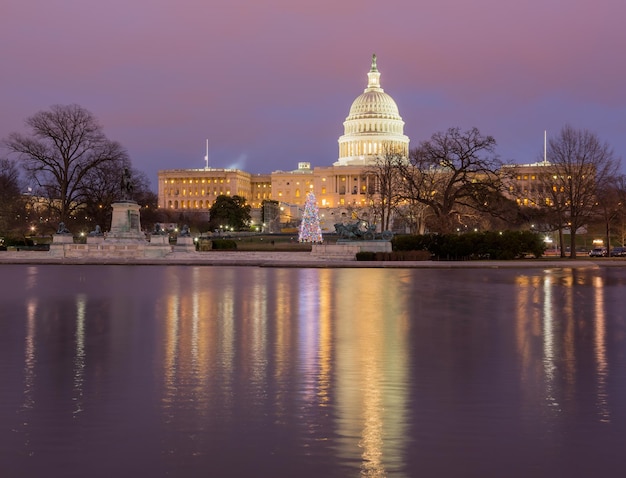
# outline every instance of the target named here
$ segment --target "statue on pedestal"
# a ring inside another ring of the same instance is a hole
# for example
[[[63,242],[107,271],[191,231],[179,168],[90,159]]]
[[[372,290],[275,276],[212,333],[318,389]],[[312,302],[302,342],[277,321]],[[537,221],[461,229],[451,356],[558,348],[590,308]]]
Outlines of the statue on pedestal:
[[[394,234],[390,231],[384,231],[380,234],[376,232],[376,225],[358,218],[357,221],[353,223],[346,223],[348,224],[339,223],[335,224],[335,230],[341,240],[353,240],[357,241],[368,240],[379,240],[390,241]]]
[[[95,230],[90,232],[89,235],[90,236],[97,236],[95,237],[103,236],[103,234],[99,225],[95,225]]]
[[[123,200],[132,200],[133,188],[132,178],[130,172],[128,168],[124,168],[121,180],[121,195]]]
[[[64,222],[60,222],[58,226],[58,228],[56,234],[71,234],[71,233],[66,227]]]

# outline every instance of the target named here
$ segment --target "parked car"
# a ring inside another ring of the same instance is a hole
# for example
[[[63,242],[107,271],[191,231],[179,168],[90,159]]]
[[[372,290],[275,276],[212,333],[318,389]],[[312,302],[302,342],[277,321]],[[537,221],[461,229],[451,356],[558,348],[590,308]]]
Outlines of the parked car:
[[[593,249],[589,251],[588,255],[591,257],[605,257],[609,254],[607,254],[607,250],[604,248],[593,248]]]
[[[610,255],[612,257],[625,257],[626,255],[626,247],[615,247],[611,250]]]

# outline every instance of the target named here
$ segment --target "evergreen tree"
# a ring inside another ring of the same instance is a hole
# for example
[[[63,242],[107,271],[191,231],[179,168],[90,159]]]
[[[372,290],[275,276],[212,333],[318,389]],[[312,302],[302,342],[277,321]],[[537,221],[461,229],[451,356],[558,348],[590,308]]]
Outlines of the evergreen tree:
[[[219,230],[222,226],[232,230],[242,230],[248,228],[251,218],[250,214],[251,206],[247,204],[244,197],[236,195],[232,196],[224,195],[219,195],[209,210],[210,216],[209,226],[210,230]]]
[[[299,242],[305,242],[320,243],[323,241],[321,232],[318,206],[317,208],[315,195],[311,192],[308,192],[306,200],[304,210],[299,232]]]

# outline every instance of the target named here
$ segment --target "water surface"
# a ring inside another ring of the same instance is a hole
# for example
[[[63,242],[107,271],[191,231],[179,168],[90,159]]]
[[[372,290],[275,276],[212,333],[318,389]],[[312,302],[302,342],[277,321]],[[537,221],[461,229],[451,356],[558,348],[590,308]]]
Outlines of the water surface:
[[[626,309],[625,304],[626,268],[555,270],[309,269],[240,267],[3,265],[0,271],[0,477],[252,476],[299,477],[555,477],[623,476],[626,469]]]

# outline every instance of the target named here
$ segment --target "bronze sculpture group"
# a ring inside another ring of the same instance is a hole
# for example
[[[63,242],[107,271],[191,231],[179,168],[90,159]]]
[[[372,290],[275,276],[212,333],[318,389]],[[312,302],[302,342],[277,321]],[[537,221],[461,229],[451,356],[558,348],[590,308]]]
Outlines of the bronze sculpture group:
[[[339,223],[335,224],[335,230],[341,240],[385,240],[387,241],[392,239],[393,235],[392,231],[384,231],[381,233],[376,233],[376,226],[360,219],[351,223]]]

